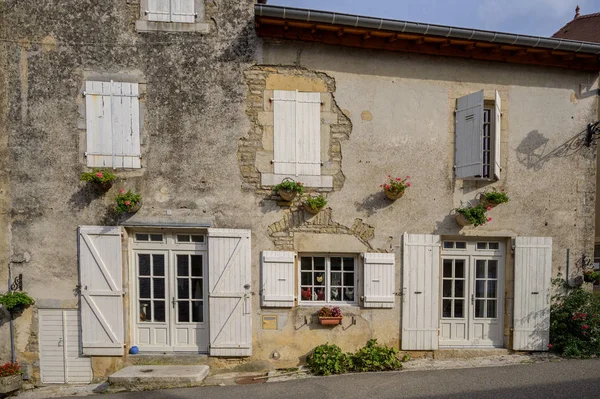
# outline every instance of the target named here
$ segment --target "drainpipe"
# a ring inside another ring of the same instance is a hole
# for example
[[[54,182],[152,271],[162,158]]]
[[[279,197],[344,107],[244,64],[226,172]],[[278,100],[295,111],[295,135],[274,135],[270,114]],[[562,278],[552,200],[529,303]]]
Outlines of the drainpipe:
[[[567,248],[566,268],[566,281],[569,286],[570,286],[569,280],[570,278],[569,270],[570,268],[570,248]]]
[[[11,361],[14,363],[16,359],[15,355],[14,334],[14,330],[13,313],[10,309],[9,311],[10,319],[10,329],[11,351]],[[8,290],[9,292],[11,289],[12,282],[10,268],[9,266]]]

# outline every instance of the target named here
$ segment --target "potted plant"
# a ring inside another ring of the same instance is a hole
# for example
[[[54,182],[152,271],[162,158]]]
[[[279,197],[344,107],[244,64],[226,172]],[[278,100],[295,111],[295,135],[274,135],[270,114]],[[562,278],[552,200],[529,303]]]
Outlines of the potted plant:
[[[3,395],[17,390],[21,388],[22,382],[22,374],[18,363],[9,362],[0,367],[0,394]]]
[[[493,187],[493,191],[485,192],[481,194],[480,202],[484,207],[489,208],[493,208],[502,203],[508,202],[509,198],[502,188],[502,191],[498,191]]]
[[[113,182],[117,177],[107,169],[102,170],[98,169],[94,169],[90,172],[83,172],[80,177],[80,181],[85,181],[93,184],[105,191],[109,190],[112,186]]]
[[[140,209],[142,199],[141,194],[134,193],[129,190],[126,192],[122,189],[120,189],[118,194],[115,199],[116,201],[116,209],[117,214],[121,214],[127,212],[131,213],[136,212]]]
[[[295,198],[297,194],[302,194],[304,191],[304,187],[301,182],[297,182],[289,178],[285,178],[279,185],[274,186],[273,190],[277,193],[286,201],[291,201]]]
[[[600,281],[600,272],[598,272],[591,270],[584,270],[583,273],[583,277],[585,282],[597,282],[599,279]]]
[[[328,203],[323,195],[319,195],[315,197],[312,196],[307,198],[304,204],[304,209],[308,212],[312,214],[316,214]]]
[[[337,325],[341,323],[343,316],[341,309],[338,307],[327,307],[325,306],[320,309],[318,316],[320,324],[325,325]]]
[[[26,308],[34,303],[34,300],[24,292],[20,292],[10,291],[0,296],[0,304],[4,306],[8,311],[13,312],[19,312]]]
[[[492,218],[485,215],[486,209],[481,203],[476,206],[470,205],[466,207],[456,209],[456,219],[458,224],[462,226],[474,225],[476,227],[492,220]]]
[[[411,178],[408,176],[404,177],[406,178],[392,177],[388,174],[388,181],[380,185],[381,189],[382,187],[387,198],[393,201],[403,196],[406,189],[412,185],[407,180]]]

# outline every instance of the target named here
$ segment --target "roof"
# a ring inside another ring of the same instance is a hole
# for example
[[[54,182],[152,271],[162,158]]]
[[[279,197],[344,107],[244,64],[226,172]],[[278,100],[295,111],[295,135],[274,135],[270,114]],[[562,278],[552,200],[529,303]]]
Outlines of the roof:
[[[592,13],[594,14],[578,15],[555,33],[552,37],[555,38],[560,38],[574,40],[578,40],[597,43],[600,43],[600,13]]]
[[[600,71],[600,44],[556,38],[550,38],[422,23],[330,12],[259,4],[255,4],[256,27],[258,36],[322,42],[328,44],[430,54],[559,67],[592,71]]]

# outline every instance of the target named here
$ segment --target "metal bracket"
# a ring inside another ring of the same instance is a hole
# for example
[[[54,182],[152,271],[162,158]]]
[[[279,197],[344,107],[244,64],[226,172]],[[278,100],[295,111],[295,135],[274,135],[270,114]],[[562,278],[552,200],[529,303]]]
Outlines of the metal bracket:
[[[584,142],[587,147],[590,147],[592,143],[600,137],[600,121],[596,121],[595,123],[589,123],[587,126],[586,134]]]
[[[10,290],[13,291],[22,291],[23,289],[22,273],[19,273],[15,278],[12,283],[10,287]]]

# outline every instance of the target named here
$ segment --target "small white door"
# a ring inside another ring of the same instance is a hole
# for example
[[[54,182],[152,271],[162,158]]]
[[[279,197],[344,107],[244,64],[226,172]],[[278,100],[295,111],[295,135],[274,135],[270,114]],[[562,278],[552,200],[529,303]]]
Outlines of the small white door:
[[[40,374],[42,383],[89,383],[92,379],[91,359],[82,355],[80,319],[78,310],[73,309],[39,309],[40,370]]]

